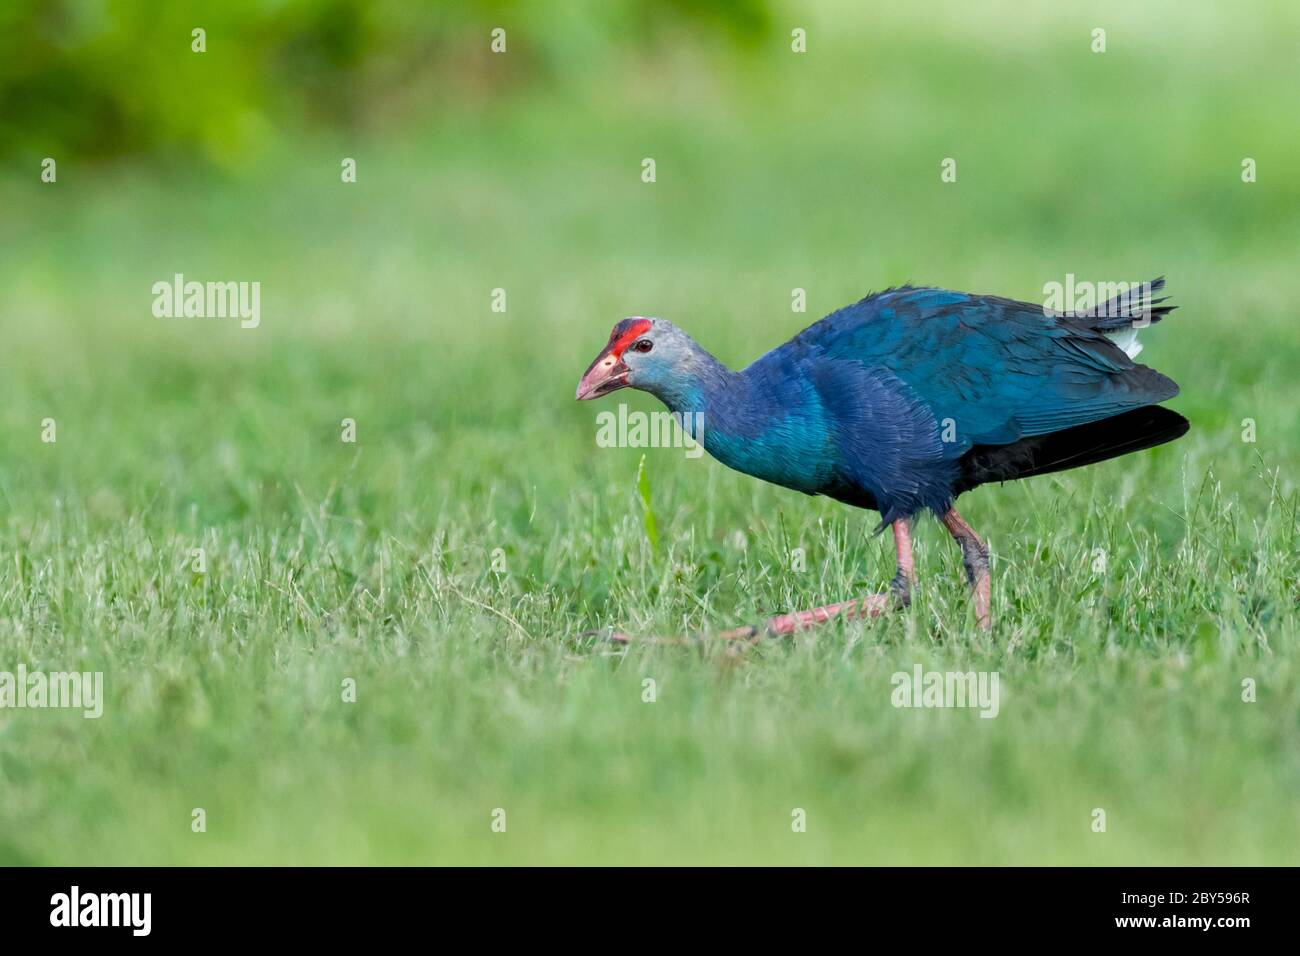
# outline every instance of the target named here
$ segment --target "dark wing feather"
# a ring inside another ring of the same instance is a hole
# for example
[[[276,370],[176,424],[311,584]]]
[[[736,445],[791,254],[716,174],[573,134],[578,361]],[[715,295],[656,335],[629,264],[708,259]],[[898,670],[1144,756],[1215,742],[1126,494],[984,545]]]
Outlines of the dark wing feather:
[[[960,475],[954,487],[954,494],[959,494],[985,483],[1005,481],[1052,473],[1096,463],[1163,444],[1181,437],[1190,428],[1188,420],[1172,410],[1159,406],[1146,406],[1106,419],[1001,446],[973,446],[960,460]]]

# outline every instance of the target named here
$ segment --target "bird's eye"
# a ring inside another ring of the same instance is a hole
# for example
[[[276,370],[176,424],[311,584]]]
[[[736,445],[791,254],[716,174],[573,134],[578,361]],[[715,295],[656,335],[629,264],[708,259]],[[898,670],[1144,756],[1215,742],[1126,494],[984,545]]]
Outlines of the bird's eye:
[[[635,342],[632,347],[635,352],[645,353],[651,351],[653,347],[652,341],[646,339],[642,339]]]

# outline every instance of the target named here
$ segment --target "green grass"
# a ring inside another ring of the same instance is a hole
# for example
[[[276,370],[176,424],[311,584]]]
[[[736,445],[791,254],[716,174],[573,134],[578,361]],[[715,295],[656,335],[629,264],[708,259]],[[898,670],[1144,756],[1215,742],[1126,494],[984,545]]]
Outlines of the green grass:
[[[781,36],[740,63],[685,44],[665,62],[634,59],[608,74],[450,112],[421,133],[283,142],[238,177],[199,168],[60,164],[58,185],[42,186],[26,160],[0,180],[0,515],[0,669],[103,670],[108,701],[99,721],[53,710],[0,711],[0,863],[1300,863],[1300,686],[1296,467],[1300,457],[1297,66],[1300,17],[1280,4],[1254,18],[1225,11],[1163,17],[1116,6],[1094,21],[936,10],[871,18],[828,7],[809,20],[810,54],[794,58]],[[894,571],[889,537],[870,537],[876,516],[776,489],[673,450],[649,450],[645,470],[660,543],[651,548],[637,472],[642,450],[596,448],[595,413],[620,401],[652,411],[646,395],[573,403],[575,381],[620,316],[656,313],[680,323],[729,364],[741,365],[826,311],[905,279],[1032,300],[1067,273],[1108,282],[1167,274],[1180,311],[1147,335],[1143,360],[1176,378],[1193,431],[1174,445],[1077,472],[973,492],[962,509],[994,548],[994,631],[973,626],[955,548],[931,519],[917,525],[920,590],[908,613],[762,645],[739,660],[710,649],[592,646],[573,635],[600,624],[648,634],[713,628],[882,587]],[[262,325],[152,318],[150,285],[172,276],[262,281]],[[892,708],[890,674],[914,666],[1000,672],[1001,714]],[[338,183],[339,157],[358,158],[359,183]],[[1109,52],[1090,54],[1088,31],[1108,26]],[[1259,182],[1240,182],[1242,156],[1259,160]],[[808,289],[808,314],[790,313],[793,287]],[[958,182],[938,182],[944,156],[958,159]],[[657,159],[658,183],[639,181],[642,157]],[[341,419],[357,420],[358,443],[340,442]],[[508,313],[488,310],[495,287],[507,289]],[[807,810],[807,833],[791,833],[792,809]],[[207,810],[207,833],[190,832],[194,807]],[[40,442],[44,418],[57,420],[57,443]],[[807,571],[789,571],[794,547],[806,549]],[[1257,681],[1258,701],[1241,701],[1242,679]],[[507,810],[507,832],[491,832],[494,808]],[[189,569],[195,547],[206,550],[206,574]],[[1091,832],[1096,807],[1107,810],[1107,833]]]

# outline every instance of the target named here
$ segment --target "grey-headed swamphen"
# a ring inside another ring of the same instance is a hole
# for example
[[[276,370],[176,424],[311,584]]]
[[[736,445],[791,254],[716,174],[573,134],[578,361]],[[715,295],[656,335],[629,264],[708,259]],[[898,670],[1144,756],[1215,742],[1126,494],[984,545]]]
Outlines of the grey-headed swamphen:
[[[977,486],[1075,468],[1172,441],[1189,429],[1185,417],[1157,405],[1179,393],[1173,380],[1136,362],[1136,328],[1159,320],[1174,308],[1150,296],[1165,284],[1159,279],[1083,311],[1068,313],[1005,298],[907,286],[877,293],[822,319],[740,371],[730,370],[676,326],[662,319],[635,317],[620,321],[576,388],[578,400],[592,399],[629,386],[657,396],[713,457],[733,469],[791,489],[878,511],[893,531],[899,567],[889,592],[774,617],[763,625],[726,632],[727,638],[780,635],[842,615],[879,615],[895,602],[906,605],[915,580],[909,523],[921,510],[932,510],[959,544],[980,625],[990,626],[988,547],[952,506],[957,496]]]

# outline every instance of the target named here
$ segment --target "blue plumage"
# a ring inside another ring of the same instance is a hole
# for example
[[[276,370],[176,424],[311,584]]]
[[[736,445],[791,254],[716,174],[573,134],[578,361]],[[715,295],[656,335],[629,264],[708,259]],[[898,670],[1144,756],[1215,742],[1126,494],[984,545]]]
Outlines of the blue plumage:
[[[827,316],[738,372],[728,369],[673,324],[660,319],[633,318],[620,322],[578,386],[578,399],[594,398],[628,386],[649,391],[703,432],[694,435],[716,459],[738,471],[812,495],[820,494],[881,513],[881,528],[892,524],[899,563],[891,594],[906,605],[915,576],[909,522],[920,510],[933,510],[959,545],[981,626],[991,621],[987,546],[952,506],[956,496],[981,484],[1049,473],[1094,463],[1173,440],[1188,430],[1185,418],[1157,404],[1178,394],[1175,382],[1130,358],[1137,350],[1134,329],[1163,318],[1173,308],[1150,296],[1164,286],[1162,279],[1147,284],[1137,296],[1121,295],[1085,311],[1062,315],[1030,303],[912,286],[880,292]],[[763,632],[781,635],[844,614],[882,614],[888,597],[876,596],[771,618]],[[731,635],[754,636],[760,631],[744,627]]]
[[[875,294],[829,315],[740,371],[729,371],[680,330],[661,319],[645,320],[649,352],[620,354],[628,384],[657,394],[674,412],[703,414],[703,445],[716,459],[739,471],[809,494],[822,494],[881,512],[882,525],[927,509],[944,515],[958,493],[986,480],[1005,480],[1095,461],[1178,437],[1186,423],[1172,411],[1149,408],[1178,394],[1174,381],[1133,361],[1106,334],[1143,316],[1155,322],[1171,309],[1144,301],[1107,303],[1090,313],[1058,316],[1037,305],[1000,298],[909,286]],[[1112,432],[1084,427],[1107,419],[1120,423]]]

